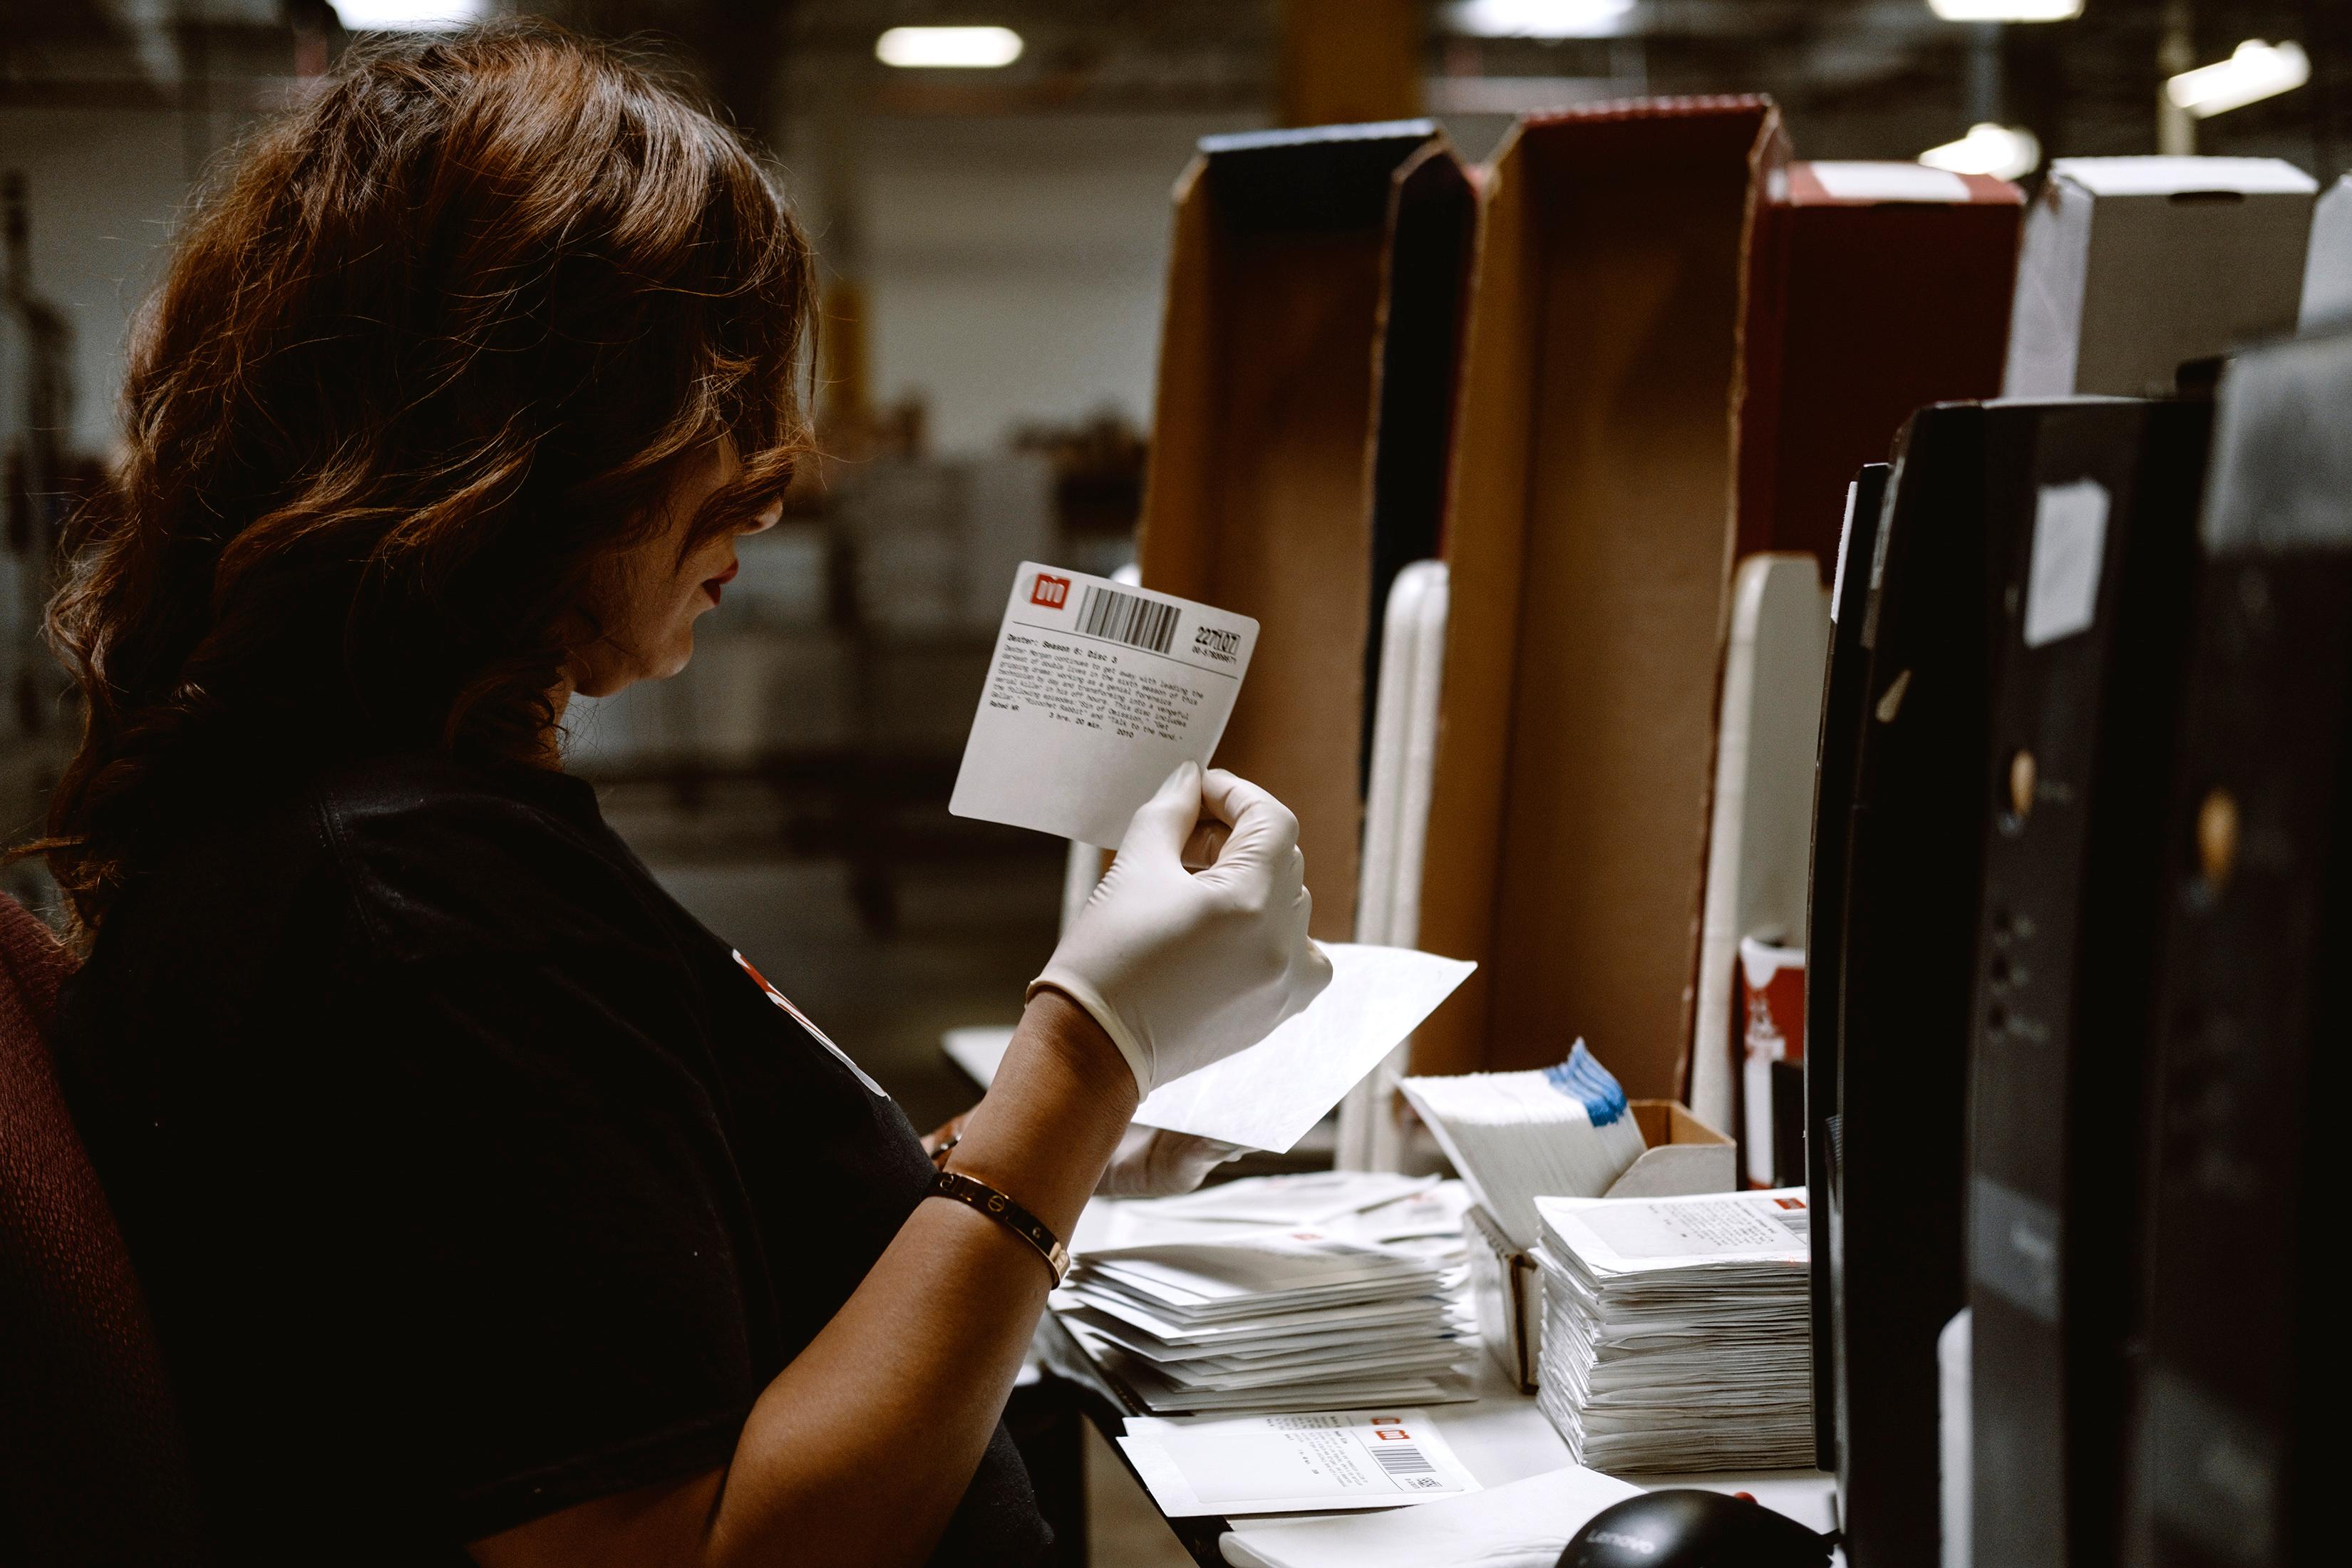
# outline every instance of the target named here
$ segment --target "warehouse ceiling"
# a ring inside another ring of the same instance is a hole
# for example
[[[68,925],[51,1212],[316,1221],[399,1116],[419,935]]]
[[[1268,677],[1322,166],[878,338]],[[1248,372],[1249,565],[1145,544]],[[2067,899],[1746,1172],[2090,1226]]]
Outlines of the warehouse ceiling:
[[[2242,37],[2300,39],[2315,63],[2309,88],[2207,123],[2202,150],[2284,154],[2327,174],[2352,157],[2352,7],[2336,0],[2090,0],[2074,23],[1989,29],[1941,22],[1922,0],[1638,0],[1608,37],[1548,40],[1456,37],[1450,5],[1427,5],[1424,106],[1450,115],[1491,115],[1627,91],[1769,90],[1787,112],[1801,150],[1817,156],[1897,155],[1980,118],[2030,125],[2053,153],[2153,151],[2154,101],[2168,4],[2187,16],[2195,58],[2220,59]],[[527,7],[606,37],[642,38],[680,55],[748,126],[770,132],[802,115],[968,116],[1176,112],[1264,118],[1276,100],[1281,12],[1273,0],[545,0]],[[83,106],[266,102],[301,70],[305,38],[321,63],[346,37],[324,0],[0,0],[0,104]],[[1000,71],[894,70],[875,59],[875,37],[889,26],[954,23],[1009,26],[1024,39],[1020,59]]]

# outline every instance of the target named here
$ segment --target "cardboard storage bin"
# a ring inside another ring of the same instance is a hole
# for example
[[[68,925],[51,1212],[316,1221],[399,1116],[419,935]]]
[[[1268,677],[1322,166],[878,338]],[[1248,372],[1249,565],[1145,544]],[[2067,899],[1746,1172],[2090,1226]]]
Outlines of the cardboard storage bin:
[[[1473,1205],[1465,1219],[1472,1294],[1479,1331],[1490,1355],[1524,1394],[1538,1387],[1542,1314],[1539,1269],[1531,1256],[1517,1247],[1481,1205]],[[1651,1146],[1604,1194],[1610,1198],[1669,1196],[1732,1190],[1735,1184],[1735,1150],[1732,1139],[1700,1121],[1677,1102],[1643,1100],[1632,1101],[1631,1110]]]
[[[2306,334],[2352,322],[2352,174],[2341,177],[2315,199],[2299,309],[2298,330]]]
[[[1738,556],[1769,550],[1811,552],[1825,582],[1832,575],[1846,487],[1863,464],[1885,461],[1905,418],[1927,403],[1992,397],[2000,386],[2024,198],[2014,184],[1987,176],[1954,174],[1913,163],[1796,162],[1772,172],[1758,222],[1743,348],[1743,395],[1738,420]]]
[[[2144,156],[2056,159],[2026,222],[2003,384],[2005,396],[2038,398],[2070,395],[2166,395],[2175,390],[2177,369],[2185,362],[2223,354],[2250,342],[2292,332],[2297,321],[2317,183],[2290,163],[2267,158]]]
[[[1777,111],[1762,98],[1708,98],[1599,105],[1524,121],[1505,142],[1486,182],[1448,522],[1452,609],[1422,899],[1421,946],[1482,966],[1415,1035],[1412,1070],[1435,1074],[1541,1066],[1583,1035],[1633,1096],[1673,1098],[1690,1036],[1720,665],[1733,555],[1733,422],[1748,238],[1759,178],[1779,141]]]
[[[1145,584],[1257,618],[1261,641],[1214,761],[1264,784],[1298,814],[1319,938],[1346,940],[1352,934],[1366,761],[1383,602],[1399,568],[1437,552],[1453,407],[1454,370],[1475,205],[1466,173],[1431,121],[1212,136],[1181,181],[1139,554]]]

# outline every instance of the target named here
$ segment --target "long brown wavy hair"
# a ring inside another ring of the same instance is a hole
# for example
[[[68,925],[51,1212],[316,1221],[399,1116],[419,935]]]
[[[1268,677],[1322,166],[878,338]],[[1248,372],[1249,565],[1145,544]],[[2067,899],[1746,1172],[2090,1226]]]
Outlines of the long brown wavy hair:
[[[593,609],[615,557],[661,525],[659,500],[681,466],[730,436],[745,468],[694,520],[693,541],[757,513],[782,491],[803,451],[813,264],[800,227],[741,140],[677,88],[615,52],[543,24],[507,24],[353,50],[317,93],[245,147],[192,212],[128,345],[125,455],[111,483],[76,523],[49,635],[86,700],[86,731],[54,796],[44,851],[85,935],[189,812],[316,759],[415,747],[524,762],[547,756],[565,661],[602,634]]]

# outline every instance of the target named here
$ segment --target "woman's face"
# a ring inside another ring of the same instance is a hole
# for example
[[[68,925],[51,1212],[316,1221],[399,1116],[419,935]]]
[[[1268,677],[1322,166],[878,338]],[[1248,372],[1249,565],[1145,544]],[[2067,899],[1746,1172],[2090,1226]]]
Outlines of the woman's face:
[[[640,679],[667,678],[680,672],[692,654],[694,621],[719,605],[724,584],[737,574],[736,539],[772,527],[781,516],[781,500],[742,524],[687,547],[694,518],[710,496],[739,475],[742,467],[732,442],[722,438],[701,461],[688,466],[663,504],[664,526],[620,558],[613,600],[600,608],[605,637],[573,656],[572,689],[583,696],[604,697]]]

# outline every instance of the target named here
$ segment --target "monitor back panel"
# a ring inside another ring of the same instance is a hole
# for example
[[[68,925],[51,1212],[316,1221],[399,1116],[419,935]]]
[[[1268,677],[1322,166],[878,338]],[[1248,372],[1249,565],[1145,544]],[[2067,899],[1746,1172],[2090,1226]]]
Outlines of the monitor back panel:
[[[1832,577],[1832,647],[1825,675],[1816,765],[1812,858],[1808,892],[1804,1072],[1805,1078],[1807,1183],[1817,1221],[1811,1228],[1811,1331],[1817,1463],[1823,1469],[1836,1469],[1836,1359],[1832,1318],[1832,1251],[1837,1217],[1836,1107],[1838,960],[1843,938],[1844,877],[1855,759],[1864,712],[1868,652],[1861,639],[1889,468],[1883,463],[1863,468],[1854,481]]]
[[[2015,520],[2000,600],[2005,631],[1995,658],[1990,763],[1983,776],[1984,891],[1978,937],[1969,1201],[1974,1501],[1971,1539],[1978,1560],[2021,1568],[2114,1564],[2138,1188],[2137,1163],[2163,796],[2150,783],[2168,774],[2210,408],[2200,404],[2101,401],[2053,409],[2042,419],[2027,483],[1990,499]]]
[[[2011,514],[1987,500],[2017,486],[2032,457],[2036,405],[1945,405],[1916,414],[1899,441],[1862,636],[1868,654],[1848,836],[1836,1007],[1838,1212],[1830,1268],[1840,1492],[1848,1560],[1856,1568],[1916,1568],[1938,1555],[1937,1335],[1965,1300],[1961,1221],[1969,1005],[1981,865],[1981,782],[1988,764],[1989,670],[1999,618],[1997,590],[2012,553]]]
[[[2293,342],[2235,361],[2222,380],[2180,728],[2163,839],[2146,1285],[2146,1368],[2136,1407],[2124,1559],[2135,1568],[2264,1568],[2340,1557],[2341,1430],[2348,1375],[2327,1181],[2337,1174],[2352,1035],[2344,1012],[2352,940],[2352,336]]]

